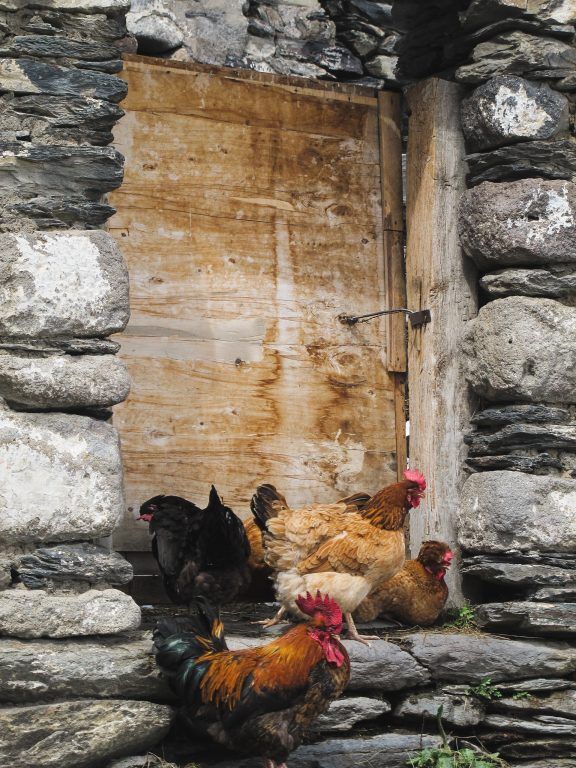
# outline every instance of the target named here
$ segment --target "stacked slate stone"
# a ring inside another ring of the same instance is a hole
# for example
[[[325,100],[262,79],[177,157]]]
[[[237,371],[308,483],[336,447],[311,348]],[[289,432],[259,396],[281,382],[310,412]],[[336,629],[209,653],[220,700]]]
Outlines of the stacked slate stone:
[[[372,649],[345,640],[351,660],[352,676],[347,690],[316,723],[307,743],[290,755],[290,766],[297,768],[351,768],[368,765],[403,768],[420,750],[440,744],[436,723],[437,708],[443,705],[443,718],[449,731],[469,738],[475,733],[485,745],[497,750],[514,765],[529,768],[569,768],[576,731],[576,682],[569,679],[576,671],[576,649],[563,642],[535,640],[519,641],[475,633],[416,632],[373,642]],[[58,653],[54,642],[46,645],[44,657],[36,663],[35,686],[44,686],[49,678],[57,694],[68,696],[73,688],[79,696],[117,696],[119,691],[136,699],[146,696],[153,701],[170,701],[170,695],[153,662],[149,635],[142,633],[130,643],[86,643],[84,659],[70,643],[66,654]],[[110,762],[105,768],[170,768],[166,764],[212,766],[216,768],[261,768],[261,759],[235,759],[205,741],[189,738],[185,742],[177,730],[151,752],[163,755],[165,761],[156,762],[153,756],[141,755]],[[28,668],[28,643],[12,640],[6,650],[5,661],[0,667],[0,696],[36,696]],[[262,644],[263,638],[239,634],[238,628],[226,621],[229,648],[236,649]],[[489,677],[496,694],[483,698],[476,690]]]
[[[132,652],[125,635],[140,625],[140,610],[130,597],[118,589],[132,578],[131,566],[119,555],[94,542],[110,535],[124,506],[118,434],[106,420],[111,406],[125,399],[130,387],[125,366],[115,356],[119,346],[107,336],[124,328],[129,314],[127,270],[112,236],[98,229],[114,211],[102,197],[122,182],[123,157],[109,145],[113,123],[123,114],[118,104],[126,92],[126,85],[116,74],[121,68],[119,48],[125,35],[126,0],[7,0],[1,4],[0,92],[0,183],[3,192],[0,207],[0,467],[0,666],[5,680],[0,695],[0,764],[13,766],[88,765],[153,744],[168,729],[170,708],[139,700],[145,696],[126,687],[83,684],[94,674],[93,664],[109,672],[108,648]],[[27,682],[15,682],[9,660],[15,648],[20,648],[20,669]]]
[[[195,0],[132,0],[132,6],[127,18],[128,30],[137,39],[138,53],[182,61],[188,61],[250,69],[255,71],[320,79],[345,81],[377,88],[398,84],[395,74],[397,58],[395,51],[401,35],[393,28],[390,4],[365,0]]]
[[[484,305],[470,328],[464,349],[467,380],[482,402],[468,436],[470,476],[463,490],[460,542],[466,553],[464,573],[483,584],[478,618],[481,626],[494,631],[564,637],[576,635],[576,517],[573,510],[576,499],[576,307],[576,142],[573,131],[573,96],[576,91],[575,4],[560,2],[534,3],[520,13],[517,2],[472,2],[460,19],[463,29],[480,41],[454,73],[457,80],[475,86],[462,102],[462,125],[468,147],[469,187],[460,209],[460,237],[463,250],[478,265]]]

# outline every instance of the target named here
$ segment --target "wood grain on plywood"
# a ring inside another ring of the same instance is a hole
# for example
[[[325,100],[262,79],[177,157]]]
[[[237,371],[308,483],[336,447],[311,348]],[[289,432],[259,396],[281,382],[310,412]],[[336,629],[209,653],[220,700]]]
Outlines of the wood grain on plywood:
[[[125,117],[116,128],[116,145],[126,156],[125,182],[110,200],[117,209],[109,230],[118,238],[130,270],[132,317],[126,331],[119,338],[134,384],[128,401],[115,409],[114,422],[121,433],[129,508],[136,509],[146,498],[161,492],[187,496],[202,504],[212,482],[241,516],[247,514],[250,496],[258,482],[275,482],[293,504],[334,499],[356,489],[375,490],[396,477],[395,382],[386,367],[385,323],[380,321],[350,328],[337,321],[341,312],[367,312],[380,307],[385,293],[382,221],[378,101],[372,98],[317,91],[237,79],[232,90],[227,76],[128,62],[124,75],[130,84]],[[147,544],[146,526],[134,523],[130,511],[115,538],[116,549],[143,549]]]

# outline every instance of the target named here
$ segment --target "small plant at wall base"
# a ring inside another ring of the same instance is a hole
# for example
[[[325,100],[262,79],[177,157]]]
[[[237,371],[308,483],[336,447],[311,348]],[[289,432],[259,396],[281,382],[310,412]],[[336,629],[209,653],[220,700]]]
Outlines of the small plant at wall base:
[[[462,630],[473,629],[477,628],[474,608],[468,603],[466,603],[456,611],[450,612],[450,620],[443,625],[446,628],[456,628]]]
[[[477,747],[473,748],[469,746],[459,750],[457,741],[454,749],[449,745],[447,736],[442,723],[443,706],[439,706],[437,713],[437,723],[439,732],[442,738],[442,746],[430,749],[424,749],[408,761],[407,765],[411,768],[509,768],[508,764],[499,757],[498,753],[487,753]]]
[[[468,692],[470,694],[483,699],[490,700],[498,699],[502,697],[502,691],[496,686],[492,685],[490,677],[485,677],[477,685],[469,687]]]

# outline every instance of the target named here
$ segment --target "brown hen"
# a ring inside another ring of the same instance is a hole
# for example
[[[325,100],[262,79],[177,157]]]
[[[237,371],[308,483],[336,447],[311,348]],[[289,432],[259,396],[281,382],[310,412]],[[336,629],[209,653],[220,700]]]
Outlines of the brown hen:
[[[357,621],[368,622],[380,617],[388,617],[410,625],[429,626],[436,621],[446,602],[448,595],[448,588],[443,578],[451,563],[453,555],[448,545],[437,541],[427,541],[422,544],[417,559],[406,561],[404,567],[389,580],[379,583],[360,604],[354,613],[354,617]]]
[[[368,499],[363,494],[332,504],[317,504],[294,510],[289,508],[285,499],[273,486],[263,485],[258,488],[251,505],[256,520],[264,532],[265,560],[274,569],[276,592],[282,607],[277,615],[265,624],[269,626],[279,621],[286,611],[298,613],[295,600],[299,593],[319,591],[329,593],[340,605],[347,621],[349,638],[368,644],[369,637],[359,636],[351,614],[376,585],[389,579],[402,568],[405,560],[404,523],[408,511],[419,504],[426,486],[423,476],[415,470],[407,470],[403,481],[387,487]]]

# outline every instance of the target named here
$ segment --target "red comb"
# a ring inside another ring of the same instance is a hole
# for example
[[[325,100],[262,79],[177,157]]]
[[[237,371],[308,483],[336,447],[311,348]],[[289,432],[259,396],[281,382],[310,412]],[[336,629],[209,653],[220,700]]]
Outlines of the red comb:
[[[426,489],[426,481],[424,477],[418,470],[414,469],[409,469],[404,471],[404,476],[406,480],[417,483],[419,487],[422,491]]]
[[[299,609],[307,615],[312,616],[316,613],[321,613],[325,619],[327,624],[336,625],[342,622],[342,613],[340,607],[336,601],[331,598],[327,594],[323,596],[318,589],[315,598],[308,591],[305,597],[302,595],[298,595],[295,602]]]

